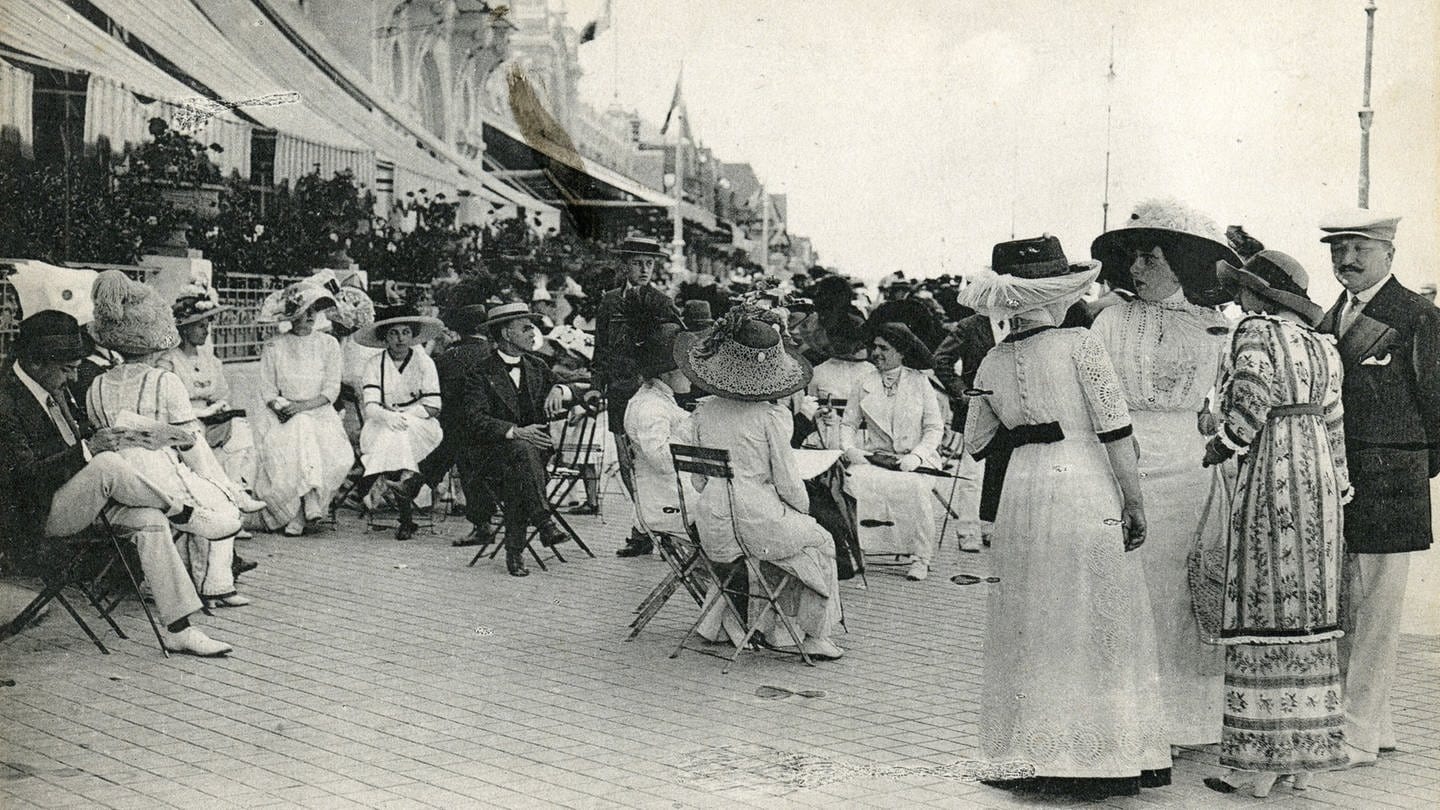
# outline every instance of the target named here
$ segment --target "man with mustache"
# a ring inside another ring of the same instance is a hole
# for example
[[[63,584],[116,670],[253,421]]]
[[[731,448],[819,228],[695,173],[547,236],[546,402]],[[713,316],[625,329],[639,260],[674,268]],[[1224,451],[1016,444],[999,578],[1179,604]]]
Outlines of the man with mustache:
[[[1402,286],[1391,274],[1398,218],[1360,209],[1333,215],[1322,222],[1323,241],[1330,245],[1334,274],[1346,291],[1321,321],[1319,331],[1335,335],[1344,367],[1343,398],[1348,467],[1355,497],[1344,509],[1345,571],[1349,602],[1341,623],[1346,633],[1339,646],[1341,668],[1345,675],[1345,736],[1351,766],[1374,764],[1380,751],[1393,749],[1396,744],[1389,703],[1410,552],[1428,549],[1432,541],[1429,479],[1440,473],[1440,311],[1420,295]]]

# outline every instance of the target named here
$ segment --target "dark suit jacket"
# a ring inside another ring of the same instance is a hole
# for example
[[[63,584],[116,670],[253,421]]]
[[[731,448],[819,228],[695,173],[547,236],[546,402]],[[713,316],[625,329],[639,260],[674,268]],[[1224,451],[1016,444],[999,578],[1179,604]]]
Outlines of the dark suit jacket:
[[[485,358],[493,352],[489,340],[476,336],[463,336],[434,359],[441,392],[442,408],[439,418],[441,426],[447,436],[462,429],[464,424],[464,414],[463,401],[467,379],[471,376],[480,372],[484,365]]]
[[[1431,546],[1431,517],[1428,479],[1440,471],[1440,311],[1424,298],[1403,287],[1392,276],[1361,311],[1351,328],[1337,340],[1344,370],[1343,395],[1348,466],[1355,494],[1344,515],[1347,551],[1354,553],[1389,553],[1422,550]],[[1318,330],[1336,335],[1344,295],[1324,317]]]
[[[602,296],[596,320],[596,339],[592,362],[592,383],[604,391],[607,399],[609,429],[614,433],[623,433],[624,406],[640,387],[634,342],[631,331],[623,321],[622,295],[625,287],[607,290]],[[678,323],[681,315],[668,295],[652,286],[647,285],[638,289],[638,294],[647,298],[647,306],[657,310],[667,308],[674,311],[675,318]]]
[[[68,446],[45,410],[20,380],[12,366],[6,366],[0,376],[0,538],[23,538],[40,530],[55,492],[87,464],[81,445]],[[82,413],[74,403],[67,403],[83,437],[91,433]]]
[[[503,442],[510,428],[544,423],[543,402],[556,381],[552,372],[541,358],[529,352],[521,357],[524,390],[518,390],[511,380],[508,368],[493,347],[488,350],[473,374],[467,376],[461,403],[463,429],[467,431],[473,444],[481,446],[494,446]],[[539,415],[533,419],[525,419],[525,413]]]

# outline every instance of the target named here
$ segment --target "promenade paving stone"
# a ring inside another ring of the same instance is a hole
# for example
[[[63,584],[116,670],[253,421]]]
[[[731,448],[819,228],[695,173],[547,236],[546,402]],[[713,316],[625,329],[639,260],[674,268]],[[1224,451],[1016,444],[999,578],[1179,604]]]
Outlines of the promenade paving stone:
[[[1175,762],[1173,786],[1094,805],[1008,794],[968,780],[965,763],[977,742],[986,585],[956,586],[948,578],[955,573],[988,574],[986,555],[956,554],[952,536],[928,582],[906,582],[903,568],[871,568],[868,589],[843,584],[848,633],[838,638],[846,658],[812,668],[773,654],[745,654],[727,676],[718,658],[690,650],[668,657],[696,613],[693,604],[677,596],[634,642],[624,642],[634,606],[667,569],[658,559],[617,560],[629,507],[614,495],[603,518],[573,519],[599,558],[562,546],[568,560],[520,580],[507,576],[500,560],[465,566],[474,551],[449,547],[467,528],[455,517],[403,544],[349,516],[319,535],[297,539],[261,534],[238,549],[262,565],[241,580],[254,605],[198,619],[206,631],[237,646],[229,659],[162,658],[136,606],[123,608],[120,623],[132,639],[104,638],[114,654],[102,657],[61,612],[0,647],[0,707],[0,808],[395,808],[982,807],[1432,807],[1440,805],[1440,701],[1435,701],[1440,637],[1404,635],[1395,697],[1400,748],[1373,768],[1322,775],[1304,794],[1278,787],[1267,800],[1214,794],[1199,781],[1217,769],[1214,749],[1185,749]],[[761,698],[760,686],[824,692],[822,697]]]

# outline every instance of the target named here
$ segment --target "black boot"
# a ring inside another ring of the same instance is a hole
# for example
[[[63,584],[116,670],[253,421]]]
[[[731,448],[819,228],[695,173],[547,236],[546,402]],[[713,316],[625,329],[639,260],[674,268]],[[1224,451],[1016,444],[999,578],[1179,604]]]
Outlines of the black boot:
[[[258,567],[258,563],[250,560],[243,559],[239,554],[235,554],[232,559],[232,578],[252,570]]]
[[[523,558],[523,550],[518,551],[506,549],[506,564],[508,573],[512,576],[517,577],[523,577],[528,576],[530,572],[525,566]]]
[[[617,557],[627,558],[647,555],[653,553],[653,543],[646,535],[632,528],[632,532],[627,542],[627,544],[616,552]]]
[[[399,524],[394,538],[398,541],[406,541],[412,538],[419,527],[412,519],[413,509],[413,500],[405,499],[399,503]],[[408,494],[408,490],[400,496],[404,498]]]

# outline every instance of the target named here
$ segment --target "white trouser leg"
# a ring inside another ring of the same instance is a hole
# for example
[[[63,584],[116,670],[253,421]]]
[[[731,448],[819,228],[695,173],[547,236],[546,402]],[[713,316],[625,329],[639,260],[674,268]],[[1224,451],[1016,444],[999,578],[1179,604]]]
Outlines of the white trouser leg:
[[[78,533],[88,528],[111,501],[124,506],[153,508],[165,513],[171,511],[176,500],[137,470],[117,452],[99,453],[83,468],[54,493],[44,532],[49,536],[62,537]]]
[[[1346,577],[1348,588],[1346,635],[1338,644],[1345,683],[1345,734],[1347,743],[1370,755],[1376,754],[1381,745],[1390,746],[1395,742],[1389,697],[1394,678],[1404,596],[1408,576],[1409,554],[1346,554]]]
[[[174,542],[169,523],[164,514],[155,509],[119,507],[112,510],[110,517],[113,524],[136,545],[144,578],[148,584],[162,624],[169,625],[201,609],[202,604]]]

